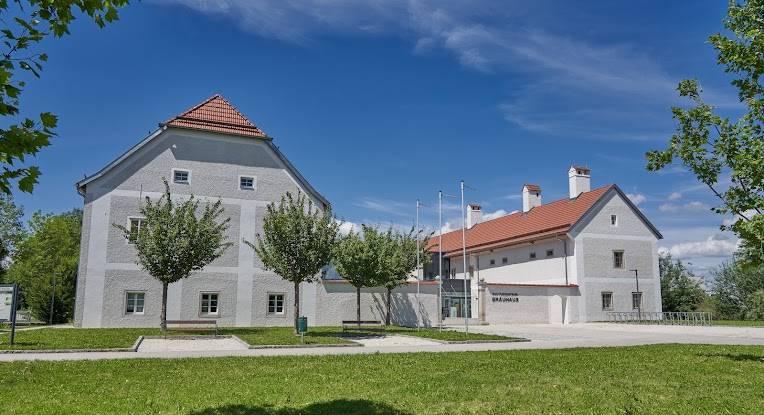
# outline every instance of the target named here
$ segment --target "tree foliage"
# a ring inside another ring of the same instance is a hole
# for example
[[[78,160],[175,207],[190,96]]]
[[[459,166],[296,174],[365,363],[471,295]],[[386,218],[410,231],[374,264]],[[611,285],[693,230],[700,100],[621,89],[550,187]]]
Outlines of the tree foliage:
[[[150,275],[161,283],[163,288],[160,321],[161,330],[166,330],[166,309],[168,285],[190,276],[221,256],[232,243],[227,240],[226,233],[230,218],[221,219],[224,212],[221,201],[201,206],[200,201],[192,195],[186,200],[178,203],[172,200],[168,184],[165,180],[165,194],[153,203],[148,197],[139,209],[145,220],[145,225],[137,231],[119,224],[112,224],[123,232],[124,236],[134,244],[137,254],[137,264]]]
[[[659,265],[663,311],[670,312],[684,312],[697,311],[699,307],[707,296],[704,290],[700,287],[700,283],[692,272],[688,270],[680,260],[674,260],[669,254],[659,256]]]
[[[0,194],[0,282],[2,282],[7,267],[9,255],[13,252],[15,246],[23,239],[24,231],[22,220],[23,214],[23,209],[14,204],[13,200],[10,195],[6,195]]]
[[[717,318],[730,319],[746,319],[751,303],[748,298],[754,293],[764,289],[764,266],[744,266],[740,263],[731,261],[721,265],[714,273],[714,286],[712,292],[713,303]]]
[[[4,49],[0,58],[0,117],[7,117],[6,127],[0,129],[0,193],[10,194],[14,181],[22,191],[31,192],[40,174],[38,166],[24,166],[26,156],[32,156],[48,145],[58,121],[57,117],[49,112],[40,113],[37,117],[19,119],[21,95],[25,82],[18,70],[39,78],[48,56],[44,53],[36,53],[31,50],[49,37],[59,38],[69,33],[69,27],[77,12],[91,17],[99,27],[118,19],[117,8],[128,4],[128,0],[0,0],[0,14],[6,17],[0,20],[0,40]]]
[[[387,240],[387,249],[383,255],[386,261],[380,285],[384,286],[386,290],[386,325],[391,325],[391,313],[392,291],[397,287],[406,283],[409,278],[417,269],[417,250],[419,250],[419,266],[423,268],[431,261],[431,255],[426,251],[430,238],[432,234],[422,236],[421,231],[416,233],[413,227],[408,233],[396,232],[390,232],[386,233]]]
[[[678,125],[667,149],[647,152],[647,169],[653,171],[660,170],[678,160],[692,172],[721,202],[715,209],[717,213],[734,215],[735,221],[731,225],[722,227],[736,233],[741,239],[741,253],[748,263],[764,264],[764,155],[764,86],[761,81],[764,66],[764,0],[749,0],[741,4],[731,0],[724,25],[735,37],[718,34],[711,35],[709,40],[718,53],[718,63],[724,66],[726,72],[735,75],[732,85],[737,88],[740,101],[747,106],[747,112],[735,121],[717,114],[714,107],[701,99],[702,91],[697,81],[690,79],[681,81],[677,88],[680,96],[690,98],[690,108],[673,107],[671,112]],[[726,175],[731,183],[725,189]]]
[[[269,204],[263,221],[263,232],[256,235],[256,244],[245,242],[254,249],[266,269],[271,270],[284,279],[293,283],[294,287],[295,332],[300,311],[299,306],[299,284],[303,282],[312,282],[318,278],[323,268],[330,263],[340,224],[333,217],[329,207],[322,211],[313,205],[312,201],[308,199],[300,192],[295,199],[291,193],[286,193],[277,204],[273,203]]]
[[[77,273],[80,249],[80,237],[82,222],[82,210],[73,211],[57,215],[44,215],[38,212],[34,213],[29,223],[29,234],[17,244],[12,255],[12,262],[7,274],[7,281],[19,283],[22,304],[30,309],[35,317],[43,321],[50,321],[51,300],[54,304],[52,322],[61,323],[72,321]]]

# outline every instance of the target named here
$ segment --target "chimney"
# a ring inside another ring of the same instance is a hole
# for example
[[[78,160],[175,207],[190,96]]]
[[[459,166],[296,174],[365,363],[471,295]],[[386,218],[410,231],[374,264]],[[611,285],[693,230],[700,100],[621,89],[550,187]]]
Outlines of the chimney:
[[[534,207],[541,205],[541,189],[539,185],[533,184],[524,184],[522,193],[523,197],[523,212],[527,212]]]
[[[482,217],[482,213],[481,206],[476,204],[468,204],[467,215],[467,228],[470,229],[481,221]]]
[[[590,168],[583,166],[578,166],[572,165],[569,170],[569,198],[575,198],[581,194],[581,193],[590,191]]]

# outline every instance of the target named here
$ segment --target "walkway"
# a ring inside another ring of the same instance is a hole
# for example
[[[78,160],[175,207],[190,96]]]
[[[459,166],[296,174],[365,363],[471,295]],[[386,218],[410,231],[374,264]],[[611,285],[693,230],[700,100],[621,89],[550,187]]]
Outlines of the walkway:
[[[330,355],[351,354],[427,352],[485,351],[494,350],[543,349],[586,347],[606,347],[672,343],[701,344],[764,345],[764,328],[726,327],[637,326],[609,324],[539,325],[517,325],[472,326],[469,331],[527,337],[531,342],[466,344],[438,344],[427,341],[418,341],[413,344],[402,344],[398,342],[374,342],[361,347],[318,347],[226,350],[161,350],[133,352],[46,353],[0,354],[0,361],[31,360],[80,360],[154,358],[172,358],[244,356]],[[454,326],[455,331],[462,328]]]

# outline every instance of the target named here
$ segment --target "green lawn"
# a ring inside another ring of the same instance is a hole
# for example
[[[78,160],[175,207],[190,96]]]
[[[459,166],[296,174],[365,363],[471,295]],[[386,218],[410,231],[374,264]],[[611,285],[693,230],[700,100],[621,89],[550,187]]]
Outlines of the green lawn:
[[[715,326],[731,326],[752,327],[764,327],[764,321],[760,320],[712,320],[712,324]]]
[[[110,413],[269,415],[366,414],[456,414],[460,413],[531,414],[760,414],[764,405],[764,346],[742,346],[661,345],[636,347],[484,352],[186,359],[178,360],[150,359],[59,362],[17,362],[0,364],[4,413],[58,414],[63,413],[93,414]]]
[[[155,328],[74,329],[70,328],[47,328],[31,330],[17,330],[13,349],[35,350],[130,348],[140,335],[160,335],[159,329]],[[448,331],[440,332],[436,329],[425,329],[419,330],[400,327],[393,327],[386,329],[365,329],[361,332],[351,331],[345,333],[338,327],[311,327],[304,337],[305,344],[353,344],[342,336],[381,335],[385,333],[402,333],[415,336],[446,340],[485,340],[508,339],[500,336],[473,334],[467,336],[463,333]],[[254,327],[252,328],[220,328],[219,333],[225,335],[235,335],[251,345],[300,345],[300,337],[293,335],[291,327]],[[171,330],[170,335],[204,334],[209,336],[210,331],[180,330]],[[0,338],[0,350],[10,349],[8,333],[1,333]]]

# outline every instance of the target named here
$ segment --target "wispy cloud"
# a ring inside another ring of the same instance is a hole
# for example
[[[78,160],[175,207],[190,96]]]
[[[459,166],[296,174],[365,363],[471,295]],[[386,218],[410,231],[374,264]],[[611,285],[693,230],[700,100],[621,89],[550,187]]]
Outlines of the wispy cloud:
[[[662,212],[670,213],[681,212],[688,212],[709,211],[711,208],[711,206],[705,203],[698,201],[692,201],[684,204],[666,203],[660,205],[658,209]]]
[[[631,194],[630,192],[627,196],[635,205],[639,205],[644,202],[647,201],[647,197],[644,195],[639,193]]]
[[[727,234],[718,233],[710,236],[706,239],[702,241],[692,242],[686,242],[673,245],[669,247],[661,247],[660,251],[664,253],[669,253],[675,258],[685,260],[690,260],[699,258],[718,257],[729,257],[735,253],[739,242]]]
[[[412,204],[408,204],[397,201],[391,200],[367,197],[354,204],[355,206],[361,208],[373,211],[405,217],[415,217],[415,206]]]

